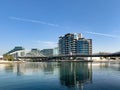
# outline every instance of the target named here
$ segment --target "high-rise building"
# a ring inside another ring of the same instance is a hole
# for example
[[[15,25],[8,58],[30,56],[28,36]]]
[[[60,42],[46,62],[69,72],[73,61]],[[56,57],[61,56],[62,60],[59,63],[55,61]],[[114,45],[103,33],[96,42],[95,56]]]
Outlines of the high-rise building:
[[[90,39],[80,38],[77,42],[77,54],[87,55],[91,55],[92,53],[92,39]]]
[[[62,55],[71,55],[75,54],[84,55],[88,55],[92,54],[92,39],[88,39],[82,38],[82,34],[76,33],[73,34],[69,33],[63,36],[59,37],[59,54]]]

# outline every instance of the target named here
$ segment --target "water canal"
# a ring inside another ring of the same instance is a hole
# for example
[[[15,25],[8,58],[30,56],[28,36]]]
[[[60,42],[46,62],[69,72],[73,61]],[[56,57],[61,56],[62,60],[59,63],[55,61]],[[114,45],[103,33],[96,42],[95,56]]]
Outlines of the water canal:
[[[0,64],[0,90],[120,90],[120,64],[118,63],[101,63],[75,62],[28,62],[26,63],[3,64]]]

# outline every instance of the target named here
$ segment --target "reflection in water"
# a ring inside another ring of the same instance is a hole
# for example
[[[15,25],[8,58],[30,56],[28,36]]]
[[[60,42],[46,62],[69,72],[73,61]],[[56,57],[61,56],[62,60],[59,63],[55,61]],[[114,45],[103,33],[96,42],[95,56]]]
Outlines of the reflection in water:
[[[23,75],[23,72],[21,70],[21,65],[18,63],[16,67],[16,72],[17,76],[19,76]]]
[[[13,72],[14,66],[13,64],[7,64],[6,66],[5,64],[4,70],[8,73],[9,73]]]
[[[73,87],[77,90],[78,89],[79,90],[83,90],[83,85],[86,83],[91,83],[92,81],[92,63],[89,63],[91,64],[80,62],[82,63],[78,62],[68,62],[66,63],[64,62],[60,64],[60,78],[61,84],[71,88],[72,87]]]
[[[47,63],[45,64],[43,70],[44,68],[44,73],[47,74],[53,74],[54,68],[54,67],[53,63]]]
[[[83,88],[84,84],[91,83],[92,83],[92,63],[82,62],[58,62],[60,63],[56,62],[53,63],[49,62],[30,63],[26,62],[28,63],[21,63],[6,65],[5,67],[5,71],[7,72],[16,73],[17,76],[34,75],[33,76],[37,74],[41,74],[48,75],[48,77],[49,77],[54,74],[55,70],[56,71],[55,69],[58,69],[60,78],[58,78],[61,84],[61,85],[66,86],[70,88],[75,88],[75,90],[83,90]]]
[[[27,63],[23,63],[9,64],[4,65],[4,70],[8,73],[12,72],[11,73],[15,72],[17,76],[26,75],[28,75],[38,73],[42,71],[43,72],[45,73],[43,74],[53,74],[54,68],[55,68],[54,65],[55,67],[54,63],[41,62],[39,63],[33,63],[29,62],[31,63],[28,62]]]
[[[110,61],[106,62],[96,63],[93,64],[99,64],[97,65],[101,68],[99,69],[110,69],[110,68],[117,71],[120,71],[120,61],[108,62]]]
[[[100,66],[101,70],[102,68],[106,68],[107,69],[109,67],[110,63],[108,62],[102,63],[101,61]]]
[[[3,64],[0,64],[0,80],[3,82],[0,82],[0,90],[42,90],[119,90],[120,88],[120,84],[119,86],[120,80],[120,63],[112,62],[101,63],[97,63],[77,62],[37,62],[26,62],[24,63]],[[92,72],[94,72],[93,75],[94,79],[92,79]],[[91,82],[93,81],[94,83]]]

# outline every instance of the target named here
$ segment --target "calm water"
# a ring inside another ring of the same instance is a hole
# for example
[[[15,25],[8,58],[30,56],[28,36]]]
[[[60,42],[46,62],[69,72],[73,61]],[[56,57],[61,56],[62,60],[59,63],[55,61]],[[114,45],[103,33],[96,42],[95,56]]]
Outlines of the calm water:
[[[92,63],[74,62],[39,62],[35,63],[31,63],[13,64],[0,64],[0,90],[120,90],[120,64],[112,63]]]

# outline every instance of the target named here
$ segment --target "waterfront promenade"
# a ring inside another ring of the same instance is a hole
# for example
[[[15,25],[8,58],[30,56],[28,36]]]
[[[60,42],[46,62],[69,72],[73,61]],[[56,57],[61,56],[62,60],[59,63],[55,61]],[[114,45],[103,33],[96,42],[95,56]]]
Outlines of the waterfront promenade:
[[[120,63],[120,60],[116,60],[108,59],[110,60],[106,59],[103,59],[99,60],[88,60],[90,61],[86,60],[60,60],[56,61],[58,60],[54,61],[56,60],[46,61],[39,61],[42,62],[87,62],[100,63],[112,62],[116,62]],[[19,63],[23,63],[32,62],[30,61],[23,61],[25,60],[19,61],[12,61],[0,60],[0,64],[6,64]]]
[[[19,63],[24,63],[26,61],[12,61],[0,60],[0,64],[6,64]]]

